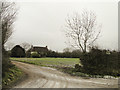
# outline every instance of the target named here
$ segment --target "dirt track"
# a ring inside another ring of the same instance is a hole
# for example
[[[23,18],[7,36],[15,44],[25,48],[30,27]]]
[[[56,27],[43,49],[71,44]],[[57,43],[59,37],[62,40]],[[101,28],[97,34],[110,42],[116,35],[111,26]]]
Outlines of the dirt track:
[[[117,83],[118,85],[118,80],[116,79],[106,79],[98,78],[84,79],[80,77],[73,77],[58,71],[55,69],[47,67],[42,67],[34,65],[24,63],[13,61],[11,62],[21,69],[28,75],[27,78],[26,78],[20,83],[14,86],[13,88],[116,88],[118,87]]]

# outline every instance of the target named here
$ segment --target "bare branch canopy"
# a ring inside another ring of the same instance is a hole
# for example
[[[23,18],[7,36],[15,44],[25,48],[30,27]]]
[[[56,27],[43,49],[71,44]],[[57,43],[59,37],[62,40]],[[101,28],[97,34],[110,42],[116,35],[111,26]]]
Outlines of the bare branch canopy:
[[[2,24],[2,45],[4,45],[7,41],[11,35],[12,34],[13,26],[12,28],[15,18],[16,14],[15,3],[13,2],[1,2],[0,12],[0,16],[2,17],[0,17]]]
[[[97,40],[100,33],[100,29],[99,27],[101,26],[97,25],[96,16],[93,12],[83,11],[81,15],[77,14],[79,13],[74,13],[74,16],[72,17],[68,17],[66,21],[66,25],[67,29],[65,30],[66,34],[67,37],[71,38],[74,42],[74,46],[76,46],[80,48],[83,52],[86,52],[87,48],[89,47]]]

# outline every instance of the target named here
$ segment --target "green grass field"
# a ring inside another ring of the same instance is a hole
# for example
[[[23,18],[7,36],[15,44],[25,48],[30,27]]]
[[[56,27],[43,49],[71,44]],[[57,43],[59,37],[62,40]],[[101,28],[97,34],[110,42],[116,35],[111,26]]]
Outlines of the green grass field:
[[[9,58],[12,60],[23,62],[37,65],[44,66],[51,66],[60,67],[58,66],[63,67],[74,67],[74,65],[79,63],[79,58]]]

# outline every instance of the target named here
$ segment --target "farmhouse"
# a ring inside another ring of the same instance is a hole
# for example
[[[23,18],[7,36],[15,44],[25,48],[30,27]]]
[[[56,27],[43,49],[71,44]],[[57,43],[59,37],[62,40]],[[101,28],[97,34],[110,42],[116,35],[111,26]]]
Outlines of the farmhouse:
[[[31,54],[36,52],[37,53],[42,57],[42,56],[46,56],[48,51],[48,50],[47,46],[43,47],[35,46],[31,46],[31,48],[27,51]]]

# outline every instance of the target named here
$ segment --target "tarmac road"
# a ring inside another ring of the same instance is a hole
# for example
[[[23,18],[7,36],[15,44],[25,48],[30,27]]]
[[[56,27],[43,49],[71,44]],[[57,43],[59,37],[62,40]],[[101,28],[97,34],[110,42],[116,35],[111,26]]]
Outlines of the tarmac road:
[[[111,79],[95,78],[85,79],[81,77],[70,76],[70,75],[63,73],[55,69],[47,67],[43,67],[30,64],[22,63],[23,62],[12,61],[12,63],[16,65],[16,66],[24,71],[27,75],[27,77],[22,80],[22,81],[18,83],[14,86],[12,87],[15,88],[118,88],[118,79]]]

